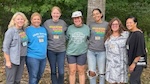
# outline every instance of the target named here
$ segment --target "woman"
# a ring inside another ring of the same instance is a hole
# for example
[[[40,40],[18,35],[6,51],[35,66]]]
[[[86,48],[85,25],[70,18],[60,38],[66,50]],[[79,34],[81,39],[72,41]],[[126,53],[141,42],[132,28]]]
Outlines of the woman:
[[[27,43],[28,39],[24,31],[24,28],[26,28],[28,24],[28,21],[25,15],[21,12],[16,12],[13,16],[8,26],[8,30],[6,31],[3,43],[3,50],[5,59],[6,73],[6,84],[20,84],[20,83],[22,76],[24,68],[25,59],[26,55]]]
[[[99,75],[99,82],[100,80],[99,84],[105,84],[104,72],[105,70],[105,55],[104,40],[104,36],[106,29],[108,25],[108,22],[104,21],[102,21],[103,15],[100,9],[96,8],[97,9],[93,9],[92,14],[94,21],[95,22],[90,23],[89,26],[91,30],[91,33],[89,41],[89,46],[87,54],[88,65],[88,69],[89,69],[87,72],[88,78],[89,76],[90,84],[96,84],[96,80],[98,75]],[[98,67],[98,71],[97,73],[97,69]],[[96,66],[97,64],[97,68]]]
[[[44,71],[46,64],[46,60],[47,44],[47,33],[45,28],[40,26],[42,18],[40,14],[36,12],[32,14],[31,17],[31,26],[30,26],[26,29],[26,33],[29,39],[28,43],[27,54],[26,62],[29,76],[29,84],[38,84],[38,83],[40,80]]]
[[[121,21],[117,18],[113,18],[109,23],[108,28],[106,32],[105,39],[106,56],[106,80],[111,84],[124,84],[128,82],[128,77],[127,72],[128,74],[127,63],[127,56],[126,45],[126,41],[129,35],[129,33],[125,27],[123,25]]]
[[[146,66],[146,57],[147,59],[146,55],[145,44],[144,35],[142,31],[137,27],[137,19],[135,17],[131,16],[129,16],[126,21],[126,26],[131,32],[129,37],[127,41],[127,45],[128,57],[128,62],[130,75],[129,82],[131,84],[141,84],[140,77],[142,73],[144,66]]]
[[[61,11],[59,7],[55,6],[54,6],[51,11],[51,13],[52,19],[49,19],[44,22],[44,25],[47,30],[48,34],[48,48],[47,55],[51,70],[51,76],[52,84],[64,84],[64,65],[65,61],[66,47],[66,38],[65,34],[67,27],[66,23],[63,21],[65,20],[59,19],[61,15]],[[58,71],[58,76],[57,74]]]
[[[75,84],[76,74],[77,70],[78,71],[79,77],[79,83],[81,84],[85,84],[85,69],[86,71],[85,67],[87,56],[86,58],[87,49],[88,45],[87,47],[87,38],[88,38],[90,34],[90,30],[88,26],[84,24],[83,23],[83,19],[81,11],[76,11],[72,13],[73,24],[68,27],[67,34],[68,39],[67,50],[67,59],[69,67],[69,80],[70,84]]]

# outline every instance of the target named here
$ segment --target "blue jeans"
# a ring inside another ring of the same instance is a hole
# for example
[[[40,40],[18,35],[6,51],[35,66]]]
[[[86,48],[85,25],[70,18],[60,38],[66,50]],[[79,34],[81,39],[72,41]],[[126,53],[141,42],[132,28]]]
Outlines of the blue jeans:
[[[65,56],[66,52],[65,51],[63,52],[56,52],[49,50],[48,49],[47,54],[48,60],[50,64],[51,72],[51,76],[52,84],[64,84],[64,70]],[[56,70],[57,68],[58,70],[59,71]],[[57,73],[58,71],[58,75]]]
[[[88,69],[89,69],[87,73],[88,76],[90,81],[90,84],[96,84],[96,78],[99,74],[99,82],[100,80],[99,84],[105,84],[105,79],[104,75],[105,71],[105,64],[106,58],[105,51],[101,52],[95,52],[88,50],[87,55]],[[97,75],[93,77],[89,76],[89,71],[95,72],[96,74]],[[96,64],[98,67],[97,66],[98,69],[98,73],[96,69],[96,68]]]
[[[29,75],[29,84],[38,84],[39,80],[41,79],[42,75],[44,72],[46,64],[46,58],[42,59],[38,59],[30,57],[27,57],[26,62],[27,67]]]

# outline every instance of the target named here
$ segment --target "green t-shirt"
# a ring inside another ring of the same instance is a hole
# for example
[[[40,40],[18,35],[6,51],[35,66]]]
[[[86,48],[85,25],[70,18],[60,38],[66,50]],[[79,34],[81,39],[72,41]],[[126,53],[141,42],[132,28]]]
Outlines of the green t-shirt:
[[[67,55],[79,55],[83,54],[87,52],[88,45],[87,44],[87,36],[88,38],[90,34],[90,30],[88,26],[84,24],[82,24],[84,25],[78,28],[79,27],[75,27],[75,25],[71,25],[68,27],[67,34],[68,40],[67,49],[66,53],[67,51]]]

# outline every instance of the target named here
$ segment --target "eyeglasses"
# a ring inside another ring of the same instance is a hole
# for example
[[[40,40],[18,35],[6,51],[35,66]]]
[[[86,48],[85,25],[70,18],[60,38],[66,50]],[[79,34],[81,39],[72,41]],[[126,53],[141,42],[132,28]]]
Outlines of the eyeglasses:
[[[112,24],[112,26],[118,26],[120,24]]]

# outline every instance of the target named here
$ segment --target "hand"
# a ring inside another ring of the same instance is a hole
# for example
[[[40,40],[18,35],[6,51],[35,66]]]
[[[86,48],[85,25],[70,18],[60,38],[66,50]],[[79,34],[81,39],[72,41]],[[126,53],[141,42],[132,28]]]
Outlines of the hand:
[[[136,66],[136,64],[132,63],[129,67],[129,71],[131,74],[134,70]]]
[[[11,68],[11,62],[9,61],[7,62],[6,63],[6,67]]]

